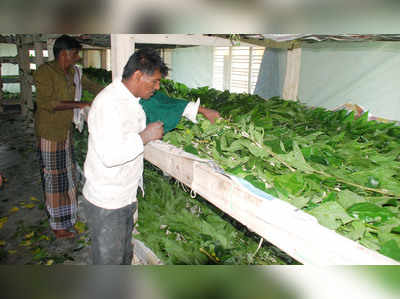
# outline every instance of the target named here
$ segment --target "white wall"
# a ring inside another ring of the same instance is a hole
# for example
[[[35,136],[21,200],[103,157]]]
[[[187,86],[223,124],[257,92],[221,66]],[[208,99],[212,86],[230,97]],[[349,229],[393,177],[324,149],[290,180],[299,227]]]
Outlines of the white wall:
[[[171,68],[170,75],[171,79],[185,84],[186,85],[191,88],[195,88],[205,86],[212,86],[213,60],[213,47],[203,46],[196,46],[198,47],[180,48],[172,50]]]

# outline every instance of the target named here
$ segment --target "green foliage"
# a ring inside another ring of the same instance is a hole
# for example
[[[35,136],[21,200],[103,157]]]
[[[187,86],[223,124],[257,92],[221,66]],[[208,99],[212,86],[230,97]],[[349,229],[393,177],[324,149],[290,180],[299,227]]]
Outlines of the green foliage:
[[[276,97],[266,100],[256,96],[218,91],[207,87],[192,89],[185,88],[179,83],[163,80],[163,87],[170,95],[194,100],[199,97],[203,105],[218,110],[224,118],[212,125],[200,115],[198,126],[182,119],[176,130],[165,135],[164,140],[204,158],[212,159],[227,172],[242,177],[258,188],[293,204],[314,215],[320,223],[372,249],[385,253],[397,248],[387,241],[393,240],[400,247],[398,233],[394,231],[377,234],[376,227],[384,227],[389,219],[400,220],[399,206],[400,192],[400,128],[394,123],[380,123],[368,120],[367,112],[358,118],[344,110],[334,112],[321,108],[310,108],[299,102],[287,101]],[[399,256],[391,253],[391,257]]]
[[[112,82],[112,72],[104,69],[100,69],[91,67],[87,68],[84,68],[83,70],[83,74],[84,74],[89,78],[96,81],[100,84],[105,85],[107,85]]]
[[[218,110],[225,119],[219,120],[213,125],[199,114],[197,125],[182,119],[177,128],[164,136],[165,141],[182,148],[203,158],[213,159],[224,170],[247,180],[258,188],[292,204],[315,216],[320,223],[365,246],[394,258],[398,257],[400,217],[399,207],[400,191],[400,128],[393,123],[379,123],[375,121],[369,121],[366,114],[356,120],[353,114],[343,110],[334,112],[321,108],[310,108],[299,102],[287,101],[276,97],[266,100],[259,97],[246,94],[235,94],[206,87],[190,89],[180,83],[163,79],[161,89],[171,96],[193,100],[200,98],[203,105]],[[87,143],[87,130],[75,139],[84,139],[74,145],[85,159]],[[160,253],[167,247],[171,249],[171,243],[159,241]],[[197,258],[193,258],[192,263],[200,263],[205,254],[196,252]],[[185,264],[185,257],[171,258],[168,263],[180,261]],[[201,248],[212,253],[211,248],[201,243]],[[147,234],[150,241],[152,234]]]
[[[250,233],[244,228],[215,208],[200,197],[193,198],[178,185],[174,180],[163,176],[158,170],[146,162],[144,171],[145,197],[139,196],[139,220],[137,229],[140,233],[134,237],[141,240],[166,264],[182,264],[191,265],[208,264],[231,265],[264,264],[296,263],[275,248],[265,245],[257,251],[259,237]]]
[[[88,136],[89,134],[87,125],[86,122],[81,133],[77,130],[73,130],[74,153],[74,157],[79,166],[83,169],[83,165],[86,158],[87,151],[88,147]]]

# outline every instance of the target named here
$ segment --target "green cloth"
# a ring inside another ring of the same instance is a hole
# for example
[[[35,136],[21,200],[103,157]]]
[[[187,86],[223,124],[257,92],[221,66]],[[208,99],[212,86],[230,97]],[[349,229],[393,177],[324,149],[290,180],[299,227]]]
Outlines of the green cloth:
[[[179,122],[186,107],[189,102],[185,100],[181,99],[171,98],[162,92],[157,91],[153,96],[146,100],[142,99],[138,102],[141,104],[146,115],[146,125],[153,122],[160,121],[164,123],[164,133],[168,132],[172,130],[176,127]]]

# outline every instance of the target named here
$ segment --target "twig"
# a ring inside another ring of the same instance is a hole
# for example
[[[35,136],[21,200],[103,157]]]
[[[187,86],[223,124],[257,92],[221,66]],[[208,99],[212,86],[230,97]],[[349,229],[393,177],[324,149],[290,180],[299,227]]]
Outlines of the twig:
[[[264,239],[262,238],[261,238],[257,248],[252,257],[253,258],[254,258],[261,247],[262,244]]]
[[[314,170],[313,171],[313,172],[327,177],[336,179],[337,181],[348,185],[356,187],[360,189],[372,192],[374,192],[382,194],[389,196],[395,197],[399,197],[400,195],[392,193],[387,190],[383,189],[376,189],[368,187],[354,183],[350,182],[338,177],[330,175],[322,171]]]

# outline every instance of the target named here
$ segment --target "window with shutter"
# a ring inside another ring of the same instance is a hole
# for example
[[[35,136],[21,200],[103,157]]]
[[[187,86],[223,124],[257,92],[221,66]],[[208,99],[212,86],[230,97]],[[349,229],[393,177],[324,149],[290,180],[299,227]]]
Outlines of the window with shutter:
[[[265,48],[263,47],[215,47],[214,51],[213,70],[213,88],[220,90],[224,90],[227,89],[232,92],[243,93],[248,93],[252,94],[255,88],[260,68],[261,63]]]

